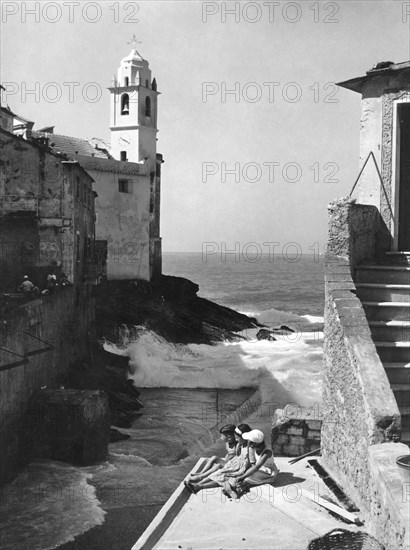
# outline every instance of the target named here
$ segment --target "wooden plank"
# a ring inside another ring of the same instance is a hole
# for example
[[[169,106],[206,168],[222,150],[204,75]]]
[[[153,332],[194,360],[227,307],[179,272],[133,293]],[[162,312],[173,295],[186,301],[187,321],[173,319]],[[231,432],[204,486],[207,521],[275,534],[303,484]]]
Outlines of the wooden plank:
[[[347,511],[339,506],[329,502],[323,499],[318,495],[304,489],[301,489],[301,494],[306,498],[342,517],[348,521],[352,523],[358,524],[362,524],[358,516],[352,513]]]
[[[301,460],[306,457],[313,455],[317,453],[320,453],[320,446],[319,448],[294,458],[290,460],[289,459],[289,464],[293,464]]]

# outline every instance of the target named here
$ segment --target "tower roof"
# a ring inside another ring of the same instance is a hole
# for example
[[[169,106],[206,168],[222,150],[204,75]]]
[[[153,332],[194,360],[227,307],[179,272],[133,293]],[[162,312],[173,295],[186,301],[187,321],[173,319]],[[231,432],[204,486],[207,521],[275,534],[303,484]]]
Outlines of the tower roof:
[[[143,59],[143,58],[136,48],[133,48],[128,55],[121,60],[121,63],[126,62],[131,62],[135,61],[137,63],[147,63],[147,61]]]
[[[366,72],[366,75],[337,83],[338,87],[339,86],[362,94],[365,84],[371,81],[375,81],[382,78],[389,77],[399,74],[407,75],[410,76],[410,61],[398,63],[387,61],[385,62],[381,62],[377,64],[373,68]]]
[[[140,66],[143,65],[148,66],[148,62],[141,56],[137,49],[137,45],[141,43],[134,34],[131,41],[127,43],[132,45],[132,48],[130,52],[126,57],[121,60],[121,64],[131,63],[134,65]]]

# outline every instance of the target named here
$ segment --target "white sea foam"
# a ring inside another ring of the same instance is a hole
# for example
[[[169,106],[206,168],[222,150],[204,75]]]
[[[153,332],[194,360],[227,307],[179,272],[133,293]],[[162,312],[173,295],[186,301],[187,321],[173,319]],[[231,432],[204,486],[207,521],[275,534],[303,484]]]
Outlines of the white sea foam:
[[[276,335],[277,341],[273,342],[255,339],[257,328],[242,332],[248,339],[240,342],[232,343],[222,343],[214,346],[202,345],[174,345],[148,330],[141,328],[134,342],[130,343],[126,349],[133,371],[132,377],[137,387],[224,388],[232,389],[249,386],[261,387],[267,399],[274,399],[281,402],[291,401],[306,404],[320,401],[322,361],[322,332],[297,332],[285,335]],[[116,350],[115,346],[106,346],[112,351]]]
[[[310,323],[315,324],[320,324],[324,323],[324,317],[322,316],[304,315],[302,317],[308,320]]]
[[[305,315],[299,315],[291,312],[287,312],[273,308],[260,311],[241,311],[241,313],[254,318],[261,324],[265,325],[272,328],[278,327],[283,324],[285,324],[297,331],[304,330],[308,331],[315,327],[315,326],[324,322],[323,316]]]

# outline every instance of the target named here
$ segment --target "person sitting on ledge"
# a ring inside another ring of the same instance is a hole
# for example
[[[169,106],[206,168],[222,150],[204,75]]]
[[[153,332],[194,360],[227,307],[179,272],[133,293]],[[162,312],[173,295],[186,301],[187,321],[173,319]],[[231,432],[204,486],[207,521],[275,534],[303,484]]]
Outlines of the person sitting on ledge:
[[[230,424],[222,427],[219,431],[221,435],[221,438],[225,443],[227,453],[224,458],[220,458],[213,456],[208,459],[200,473],[191,475],[189,481],[193,481],[197,482],[203,480],[210,474],[220,469],[232,458],[236,455],[237,443],[235,439],[235,425]]]
[[[53,294],[55,291],[58,285],[57,284],[57,279],[56,275],[52,272],[47,277],[47,284],[46,289],[48,290],[48,294]]]
[[[249,468],[251,461],[254,462],[255,460],[252,449],[248,446],[248,442],[243,437],[244,434],[251,431],[250,425],[245,424],[240,424],[235,430],[235,438],[237,442],[236,455],[226,463],[223,468],[212,473],[208,477],[197,483],[190,483],[187,487],[191,492],[195,493],[203,489],[221,486],[223,494],[231,498],[235,494],[235,489],[237,485],[236,480],[240,476]],[[249,455],[250,451],[252,454],[252,460]]]
[[[29,279],[28,275],[24,275],[23,280],[19,287],[18,286],[18,291],[28,296],[31,296],[37,294],[39,290]]]
[[[245,433],[251,431],[251,427],[246,424],[240,424],[235,430],[235,438],[237,443],[235,456],[228,460],[223,467],[213,472],[209,470],[198,479],[191,479],[184,483],[187,489],[194,494],[203,489],[222,486],[224,494],[229,497],[233,496],[232,484],[235,487],[235,479],[242,474],[249,468],[250,464],[249,452],[253,452],[248,446],[248,442],[242,437]]]
[[[233,488],[238,497],[247,492],[251,487],[273,483],[279,472],[279,471],[274,461],[272,451],[266,447],[264,435],[262,431],[255,429],[243,434],[242,438],[249,442],[248,445],[254,450],[254,460],[250,454],[250,462],[254,461],[250,468],[237,478],[238,489]]]
[[[64,272],[62,272],[59,279],[59,283],[60,287],[65,287],[73,284],[69,281],[69,280]]]

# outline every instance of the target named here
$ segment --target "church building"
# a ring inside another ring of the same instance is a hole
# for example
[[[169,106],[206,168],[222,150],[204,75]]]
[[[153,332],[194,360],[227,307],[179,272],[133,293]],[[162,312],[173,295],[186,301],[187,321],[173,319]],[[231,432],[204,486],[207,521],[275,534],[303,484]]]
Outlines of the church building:
[[[94,189],[97,193],[96,204],[96,239],[107,241],[107,279],[112,280],[128,280],[139,279],[151,281],[161,274],[160,201],[160,188],[162,156],[157,153],[157,127],[158,95],[156,80],[152,77],[148,62],[140,55],[135,46],[137,42],[134,38],[132,51],[120,63],[117,75],[109,89],[111,97],[110,112],[110,124],[111,138],[109,147],[103,140],[94,139],[90,140],[55,134],[52,126],[32,133],[34,138],[46,139],[51,149],[79,162],[94,180]]]

